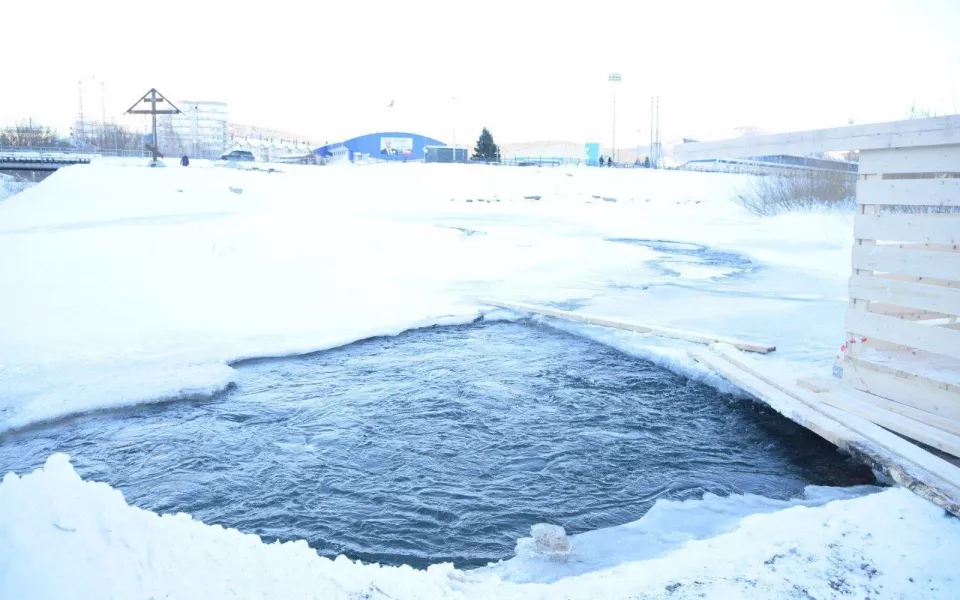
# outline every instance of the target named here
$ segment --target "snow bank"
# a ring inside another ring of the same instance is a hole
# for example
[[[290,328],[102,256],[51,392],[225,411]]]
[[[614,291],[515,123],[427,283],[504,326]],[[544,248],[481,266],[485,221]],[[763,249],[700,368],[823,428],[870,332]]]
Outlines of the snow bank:
[[[389,598],[393,599],[458,598],[687,598],[864,598],[955,598],[958,573],[953,562],[960,547],[960,522],[906,490],[892,489],[852,500],[836,500],[815,508],[799,505],[776,512],[747,516],[715,538],[688,541],[660,557],[638,562],[630,559],[650,553],[643,542],[658,544],[656,537],[642,534],[659,519],[676,526],[688,503],[658,504],[643,521],[615,529],[638,531],[632,549],[623,545],[624,537],[602,531],[573,538],[571,552],[602,551],[614,554],[606,562],[627,560],[607,569],[600,554],[600,570],[547,583],[518,583],[506,580],[495,569],[464,572],[447,565],[436,565],[424,570],[361,564],[342,557],[332,560],[320,557],[303,542],[265,543],[256,536],[200,523],[183,514],[162,516],[126,505],[121,493],[104,484],[81,481],[64,455],[56,454],[41,469],[21,477],[8,473],[0,487],[0,598],[202,598],[206,600],[225,598]],[[699,504],[714,507],[722,519],[739,500],[708,498]],[[699,511],[687,530],[710,526],[710,514]],[[554,569],[576,563],[575,555],[567,561],[549,561]],[[763,499],[746,498],[747,503],[768,504]]]

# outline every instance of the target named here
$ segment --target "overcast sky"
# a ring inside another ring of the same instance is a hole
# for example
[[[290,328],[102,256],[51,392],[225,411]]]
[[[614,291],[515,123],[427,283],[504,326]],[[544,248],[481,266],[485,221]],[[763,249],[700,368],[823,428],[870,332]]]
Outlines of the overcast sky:
[[[810,0],[787,2],[760,0],[538,2],[527,0],[468,2],[455,1],[214,1],[10,0],[3,3],[1,37],[5,55],[0,72],[0,125],[31,116],[66,132],[79,111],[78,82],[84,82],[84,113],[100,118],[104,88],[107,119],[117,116],[151,86],[173,99],[227,101],[231,121],[300,132],[322,143],[373,131],[409,130],[460,143],[475,140],[482,125],[490,127],[498,141],[568,140],[610,142],[616,85],[618,145],[629,146],[649,138],[649,97],[659,94],[663,137],[724,137],[735,127],[754,126],[771,132],[903,119],[912,103],[941,113],[955,113],[960,99],[960,0]],[[607,83],[611,70],[622,74],[621,84]]]

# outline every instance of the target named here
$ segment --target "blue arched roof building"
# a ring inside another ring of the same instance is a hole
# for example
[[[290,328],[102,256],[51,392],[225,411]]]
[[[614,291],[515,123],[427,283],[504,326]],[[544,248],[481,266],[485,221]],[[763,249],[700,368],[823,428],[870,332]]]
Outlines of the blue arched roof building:
[[[368,155],[372,158],[379,158],[387,160],[423,160],[425,146],[445,145],[443,142],[423,135],[406,132],[380,132],[359,136],[339,143],[329,144],[313,150],[314,154],[324,157],[332,156],[332,149],[343,147],[347,149],[351,161],[357,155]]]

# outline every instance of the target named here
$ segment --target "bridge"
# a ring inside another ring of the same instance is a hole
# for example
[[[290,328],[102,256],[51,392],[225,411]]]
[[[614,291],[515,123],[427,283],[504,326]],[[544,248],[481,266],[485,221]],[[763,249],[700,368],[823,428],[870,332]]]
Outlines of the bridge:
[[[51,151],[8,151],[0,150],[0,171],[55,171],[62,167],[77,164],[89,164],[94,154],[82,154]]]

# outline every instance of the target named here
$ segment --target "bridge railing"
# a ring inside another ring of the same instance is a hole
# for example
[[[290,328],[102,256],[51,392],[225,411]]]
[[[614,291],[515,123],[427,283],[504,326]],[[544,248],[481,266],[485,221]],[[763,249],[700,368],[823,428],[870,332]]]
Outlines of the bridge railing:
[[[145,150],[103,149],[64,147],[46,147],[16,146],[0,145],[0,154],[35,155],[53,155],[57,156],[68,155],[99,156],[108,156],[131,157],[149,156],[149,152]]]

